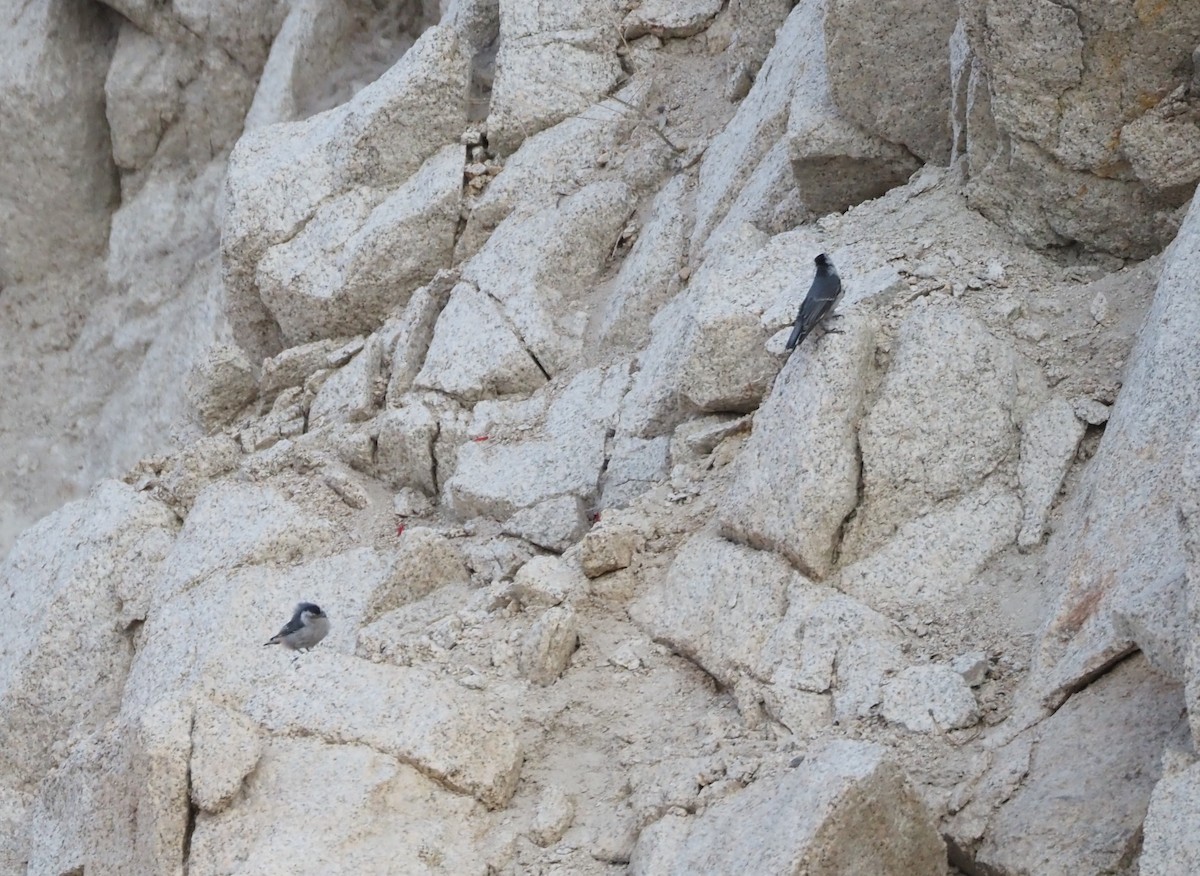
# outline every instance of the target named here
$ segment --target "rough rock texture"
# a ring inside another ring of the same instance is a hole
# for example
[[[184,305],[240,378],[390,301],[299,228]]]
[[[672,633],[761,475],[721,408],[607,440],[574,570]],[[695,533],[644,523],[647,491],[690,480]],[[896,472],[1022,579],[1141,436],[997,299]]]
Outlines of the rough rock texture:
[[[0,23],[0,141],[9,160],[0,178],[0,573],[10,621],[0,631],[0,874],[437,874],[890,873],[1183,873],[1195,869],[1194,748],[1200,733],[1200,411],[1195,390],[1197,217],[1182,212],[1198,178],[1196,5],[977,0],[882,5],[846,0],[327,3],[323,0],[109,0],[107,9],[37,0]],[[822,329],[790,353],[783,345],[822,251],[838,266],[846,293]],[[308,653],[262,646],[304,599],[328,611],[330,633]]]
[[[601,0],[587,0],[562,6],[531,5],[517,0],[500,0],[500,47],[495,58],[496,74],[488,118],[489,144],[505,153],[514,151],[525,138],[584,109],[618,83],[621,68],[616,54],[617,22],[609,5]]]
[[[857,872],[935,874],[945,872],[943,844],[928,814],[896,765],[887,759],[885,748],[840,740],[806,756],[803,763],[776,781],[761,781],[673,831],[672,841],[655,843],[654,827],[644,834],[631,865],[632,872],[675,874],[736,871],[745,867],[752,872],[830,874]],[[786,829],[780,829],[780,813],[790,814]]]
[[[1200,366],[1192,353],[1192,340],[1200,329],[1200,311],[1192,278],[1200,262],[1200,207],[1193,206],[1177,241],[1168,252],[1157,291],[1127,368],[1122,391],[1109,417],[1099,449],[1050,544],[1051,579],[1061,583],[1056,607],[1041,642],[1036,676],[1041,694],[1053,704],[1080,682],[1135,647],[1140,648],[1159,669],[1182,682],[1191,633],[1185,605],[1185,554],[1179,516],[1171,499],[1176,493],[1191,425],[1200,411]]]
[[[116,45],[114,21],[101,7],[56,0],[41,0],[8,8],[0,17],[0,58],[0,151],[5,157],[0,174],[0,284],[30,280],[103,251],[108,235],[110,217],[118,198],[116,172],[105,114],[105,76]]]
[[[1121,255],[1146,256],[1168,243],[1179,226],[1175,209],[1187,201],[1197,180],[1194,145],[1177,154],[1164,143],[1173,132],[1169,108],[1185,76],[1200,30],[1200,10],[1184,5],[1144,15],[1096,1],[1069,7],[1035,0],[1013,3],[973,0],[963,5],[963,23],[954,51],[955,122],[964,132],[969,195],[974,206],[1032,242],[1043,245],[1077,241]]]
[[[843,334],[831,336],[818,347],[797,351],[781,374],[756,418],[756,430],[740,455],[734,484],[721,509],[721,525],[724,536],[756,547],[776,550],[809,574],[822,579],[829,571],[842,524],[858,501],[859,457],[856,434],[864,405],[864,390],[874,354],[874,332],[869,320],[857,315],[840,320]]]

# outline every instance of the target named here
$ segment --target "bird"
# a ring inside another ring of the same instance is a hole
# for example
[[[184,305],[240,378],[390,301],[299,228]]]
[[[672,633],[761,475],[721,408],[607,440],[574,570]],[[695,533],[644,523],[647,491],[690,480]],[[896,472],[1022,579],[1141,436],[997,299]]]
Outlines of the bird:
[[[801,306],[785,348],[788,352],[795,349],[804,339],[831,311],[842,293],[842,282],[832,261],[826,253],[815,256],[816,274],[808,293]]]
[[[266,642],[264,646],[279,644],[290,650],[299,651],[307,651],[319,643],[328,634],[330,623],[325,613],[316,603],[302,602],[297,605],[291,620],[280,629],[279,633]]]

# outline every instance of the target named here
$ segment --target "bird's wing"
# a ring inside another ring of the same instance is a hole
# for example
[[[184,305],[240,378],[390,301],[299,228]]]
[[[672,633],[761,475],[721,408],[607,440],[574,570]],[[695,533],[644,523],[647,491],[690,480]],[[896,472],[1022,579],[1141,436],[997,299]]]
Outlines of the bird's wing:
[[[284,637],[297,632],[302,629],[304,625],[299,616],[292,618],[288,623],[283,626],[275,638],[280,639]]]
[[[807,296],[801,306],[798,321],[806,333],[814,327],[828,312],[836,301],[841,291],[841,280],[838,276],[816,277]]]

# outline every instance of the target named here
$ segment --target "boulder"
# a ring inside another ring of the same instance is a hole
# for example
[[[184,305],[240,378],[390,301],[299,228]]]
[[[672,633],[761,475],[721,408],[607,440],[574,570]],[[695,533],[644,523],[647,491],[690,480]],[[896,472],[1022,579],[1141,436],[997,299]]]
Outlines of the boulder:
[[[617,21],[610,6],[602,0],[584,0],[564,6],[543,7],[516,0],[500,0],[500,41],[495,63],[496,72],[487,122],[489,145],[503,153],[513,153],[525,138],[587,108],[612,90],[622,76],[617,51]]]
[[[794,352],[755,418],[755,429],[736,459],[734,478],[718,510],[723,536],[762,549],[776,550],[812,577],[823,578],[830,570],[842,523],[858,502],[859,454],[856,438],[875,352],[873,320],[864,314],[853,314],[840,320],[842,334],[829,335]]]
[[[459,215],[462,182],[463,148],[454,144],[440,149],[398,188],[380,200],[375,190],[356,188],[317,207],[313,216],[295,236],[267,248],[258,263],[255,279],[262,300],[288,344],[375,330],[393,308],[404,305],[413,291],[450,261]]]
[[[568,494],[588,502],[595,500],[605,462],[605,434],[615,426],[618,403],[628,384],[628,364],[584,370],[555,394],[539,430],[541,436],[511,441],[471,441],[460,446],[455,474],[444,482],[443,497],[450,511],[461,519],[483,515],[503,522],[523,508],[530,508],[546,500]]]
[[[1033,674],[1039,690],[1050,708],[1115,658],[1138,647],[1159,670],[1182,682],[1192,634],[1186,610],[1186,556],[1180,518],[1175,509],[1191,426],[1200,411],[1200,365],[1193,354],[1192,341],[1200,330],[1200,305],[1192,291],[1192,278],[1200,267],[1200,206],[1192,208],[1176,242],[1166,255],[1155,296],[1125,369],[1122,388],[1113,406],[1102,439],[1049,542],[1047,576],[1062,587],[1038,648]]]
[[[884,534],[941,500],[964,495],[1000,466],[1015,461],[1018,445],[1018,379],[1022,365],[1014,348],[992,335],[983,324],[967,314],[945,308],[917,308],[900,327],[893,359],[877,398],[863,420],[858,436],[862,453],[864,509],[849,536],[853,555],[860,556]]]
[[[945,165],[950,158],[950,69],[947,45],[958,20],[958,4],[941,0],[927,0],[901,8],[882,6],[863,0],[831,0],[825,19],[826,59],[830,92],[838,110],[850,120],[879,137],[905,147],[924,162]]]
[[[149,607],[147,582],[158,575],[170,551],[179,525],[168,507],[116,481],[101,481],[88,497],[67,505],[30,528],[17,540],[0,566],[10,624],[0,648],[0,705],[7,716],[0,726],[0,758],[7,788],[28,790],[67,754],[67,740],[100,731],[119,711],[122,692],[135,650],[128,631],[143,620]]]
[[[277,327],[259,296],[256,276],[259,263],[269,248],[295,237],[328,201],[355,189],[389,190],[399,187],[431,156],[458,137],[466,114],[469,60],[453,28],[429,28],[396,65],[341,106],[301,121],[265,126],[242,136],[230,158],[222,236],[223,277],[227,295],[226,309],[236,340],[254,356],[273,352],[280,346]]]
[[[788,609],[787,592],[797,574],[779,556],[734,544],[702,531],[691,537],[682,547],[661,582],[652,586],[629,606],[630,617],[653,638],[695,662],[725,685],[733,686],[758,663],[761,649]]]
[[[462,278],[496,301],[541,369],[552,377],[572,367],[582,353],[587,316],[587,305],[596,278],[607,262],[634,204],[631,191],[623,182],[615,181],[591,184],[556,203],[530,212],[512,213],[499,226],[480,251],[463,267]]]
[[[1187,5],[1147,17],[1094,0],[1069,7],[1033,0],[1008,4],[987,0],[962,3],[963,20],[951,54],[958,154],[965,156],[970,204],[1036,246],[1060,245],[1072,241],[1127,257],[1144,258],[1163,248],[1176,233],[1180,217],[1175,211],[1189,199],[1199,171],[1194,145],[1184,143],[1181,152],[1166,145],[1188,122],[1166,123],[1173,92],[1185,82],[1179,71],[1188,66],[1200,27],[1200,11]]]
[[[414,379],[414,388],[436,390],[468,403],[490,396],[532,392],[546,382],[548,377],[494,299],[469,283],[461,282],[454,286],[447,303],[438,316],[423,366]]]
[[[1046,872],[1047,868],[1061,868],[1063,872],[1116,872],[1135,857],[1152,791],[1158,779],[1164,746],[1181,746],[1188,735],[1180,686],[1157,675],[1142,656],[1134,656],[1071,697],[1056,713],[1022,732],[996,751],[990,770],[979,780],[974,797],[949,826],[948,834],[960,846],[973,851],[974,867],[999,872]]]
[[[944,844],[932,818],[904,774],[881,745],[837,739],[807,753],[799,766],[774,778],[759,781],[683,823],[674,842],[655,843],[658,824],[643,831],[630,863],[630,873],[670,876],[699,873],[802,873],[819,876],[850,873],[899,874],[943,874],[946,870]]]
[[[6,157],[0,167],[0,285],[32,280],[52,270],[102,254],[109,232],[109,219],[120,198],[105,112],[104,82],[117,40],[112,20],[98,5],[79,5],[65,0],[39,0],[6,9],[0,20],[0,153]]]

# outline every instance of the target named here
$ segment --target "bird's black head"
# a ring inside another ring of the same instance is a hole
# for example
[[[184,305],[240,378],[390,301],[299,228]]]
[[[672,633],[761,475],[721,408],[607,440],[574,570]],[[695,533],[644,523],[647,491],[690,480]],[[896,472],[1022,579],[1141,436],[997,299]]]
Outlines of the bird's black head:
[[[324,617],[325,615],[321,608],[313,603],[305,602],[297,605],[296,612],[298,616],[306,612],[317,617]]]
[[[821,253],[815,257],[814,262],[818,268],[823,267],[827,267],[831,265],[831,262],[827,254]]]

